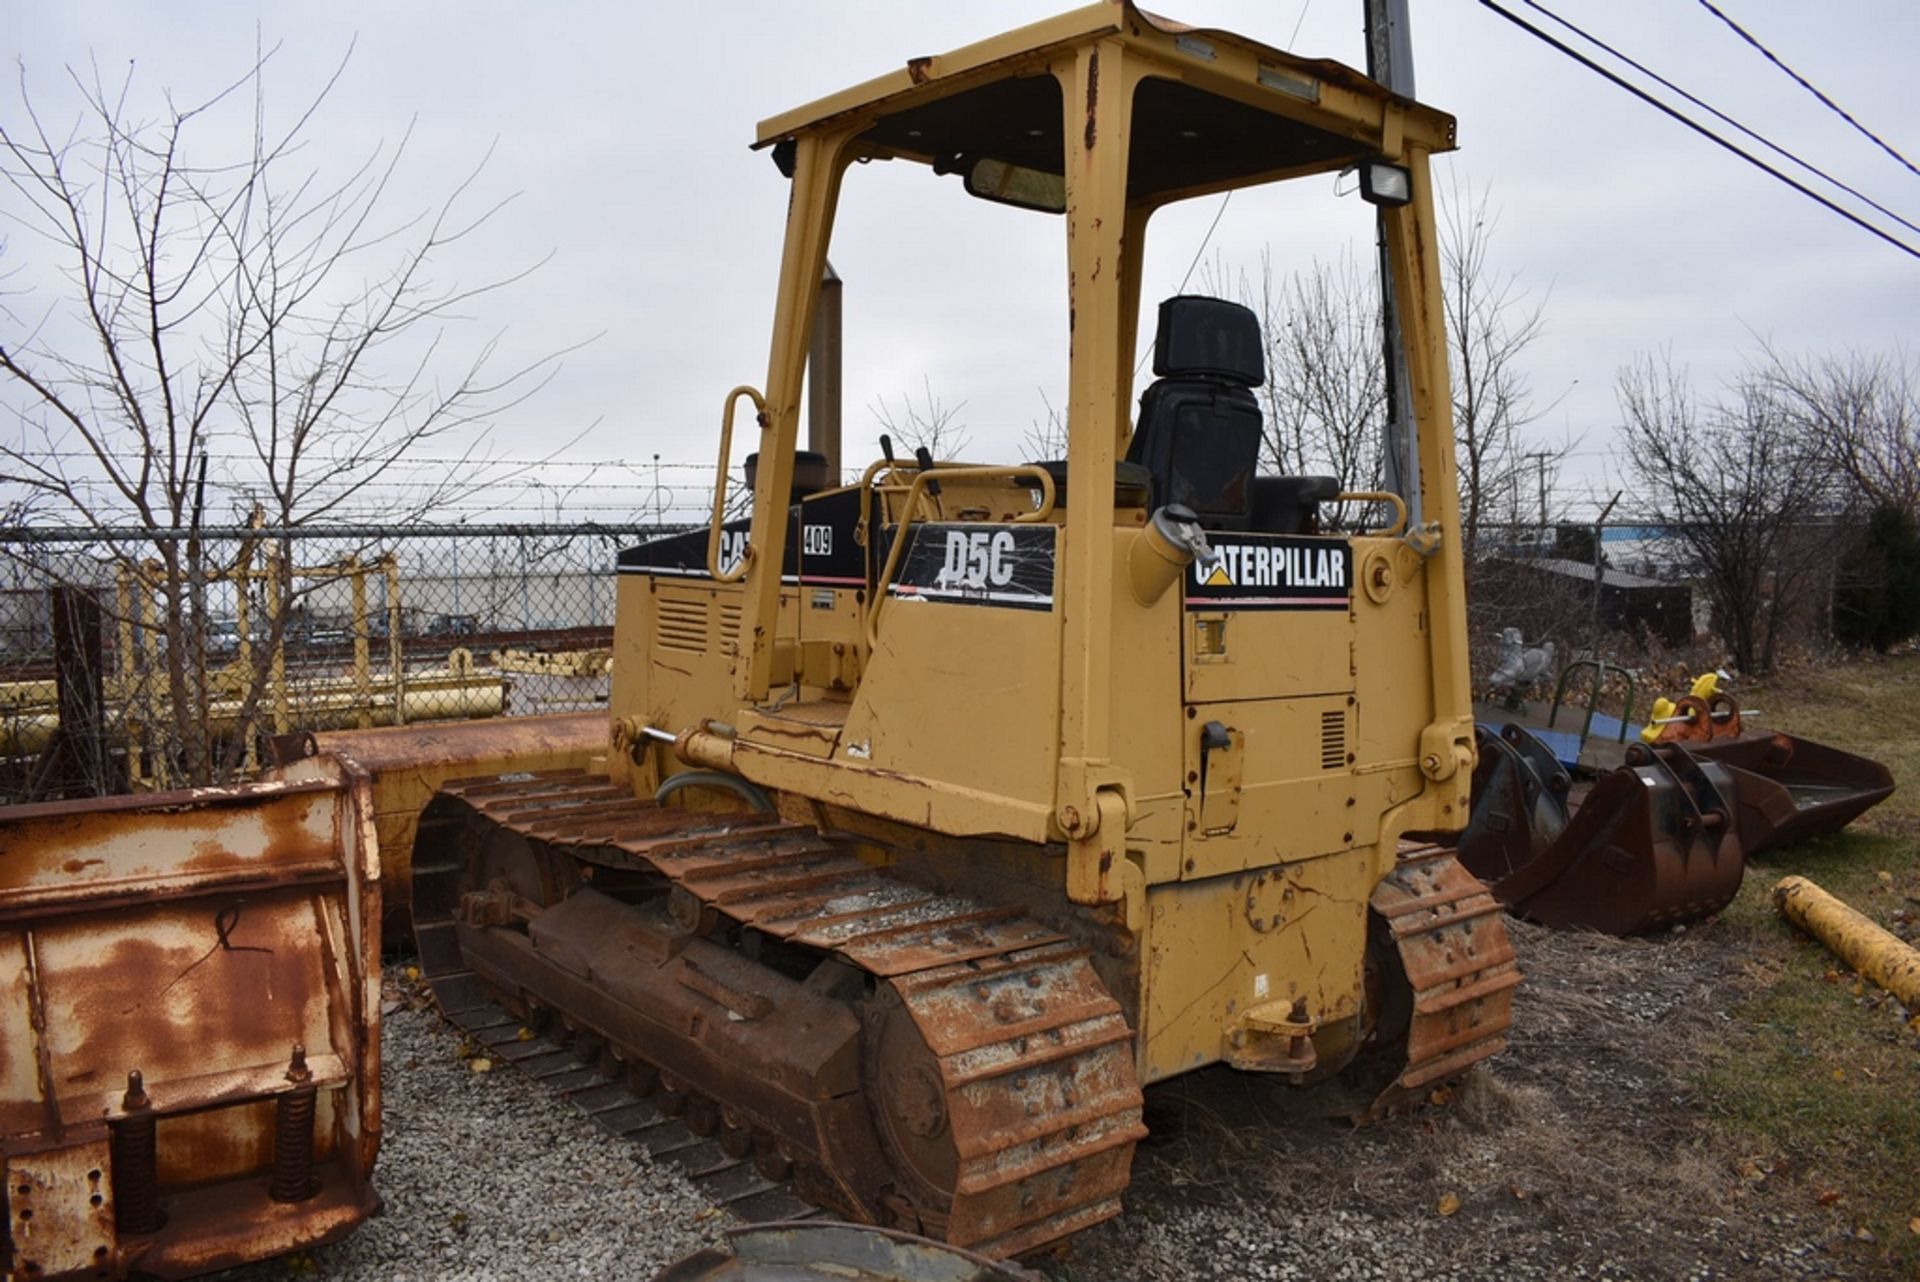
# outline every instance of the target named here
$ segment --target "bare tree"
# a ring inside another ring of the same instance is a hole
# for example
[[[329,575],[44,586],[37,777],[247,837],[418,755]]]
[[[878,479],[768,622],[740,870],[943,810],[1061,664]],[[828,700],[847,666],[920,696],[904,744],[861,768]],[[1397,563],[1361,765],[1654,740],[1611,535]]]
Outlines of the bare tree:
[[[1263,463],[1281,475],[1331,474],[1353,489],[1378,488],[1383,466],[1382,444],[1386,415],[1379,295],[1376,277],[1361,271],[1349,253],[1331,263],[1316,259],[1305,269],[1281,277],[1275,271],[1270,250],[1263,250],[1257,285],[1242,281],[1241,298],[1259,314],[1267,348],[1267,379],[1258,390],[1266,423]],[[1330,523],[1338,524],[1344,514],[1329,514]]]
[[[1806,537],[1806,523],[1819,512],[1828,474],[1817,452],[1800,437],[1794,419],[1762,377],[1752,374],[1734,387],[1729,397],[1704,404],[1697,402],[1684,369],[1676,369],[1665,352],[1644,356],[1618,373],[1616,389],[1623,420],[1622,444],[1644,521],[1667,528],[1689,554],[1736,666],[1747,674],[1771,671],[1787,619],[1817,579],[1822,562],[1816,542]]]
[[[1483,191],[1476,192],[1456,176],[1446,199],[1440,201],[1443,306],[1447,328],[1463,543],[1469,576],[1482,551],[1483,526],[1518,516],[1521,485],[1531,463],[1555,465],[1567,449],[1528,452],[1522,430],[1538,418],[1522,363],[1524,354],[1544,330],[1544,301],[1532,302],[1518,286],[1518,273],[1500,274],[1492,264],[1492,243],[1498,220]]]
[[[466,289],[435,278],[443,253],[485,224],[499,204],[469,210],[478,166],[436,208],[389,218],[385,199],[408,146],[377,147],[342,178],[330,179],[304,165],[302,149],[345,64],[282,127],[269,123],[266,53],[228,87],[189,107],[164,94],[157,116],[143,116],[131,71],[111,82],[96,68],[66,71],[79,103],[71,126],[50,125],[21,69],[18,107],[0,121],[0,214],[35,252],[37,288],[17,291],[0,314],[0,381],[15,428],[0,445],[13,493],[40,519],[99,530],[194,531],[194,536],[110,540],[112,570],[138,581],[157,605],[167,703],[182,728],[206,725],[209,555],[196,534],[212,513],[281,529],[331,518],[413,520],[474,487],[483,464],[481,422],[537,390],[557,357],[500,370],[496,338],[458,356],[444,339],[468,303],[525,275],[522,271]],[[242,723],[249,726],[292,606],[292,575],[281,574],[261,624],[271,632],[244,702]],[[404,495],[374,485],[385,468],[430,442],[454,457],[431,481]],[[197,783],[224,776],[240,751],[216,761],[204,734],[185,734],[182,773]],[[211,155],[201,141],[234,113],[252,124],[241,155]]]
[[[1895,510],[1920,517],[1920,371],[1908,352],[1876,353],[1853,351],[1822,357],[1785,355],[1770,345],[1763,345],[1759,377],[1807,439],[1816,442],[1836,471],[1869,507]]]
[[[1236,292],[1260,317],[1267,345],[1267,381],[1258,391],[1267,425],[1263,463],[1280,474],[1333,474],[1351,489],[1376,489],[1383,483],[1383,445],[1387,413],[1379,279],[1347,253],[1283,276],[1275,271],[1270,251],[1264,251],[1257,283],[1241,279]],[[1442,300],[1447,327],[1464,544],[1470,567],[1481,552],[1483,527],[1518,518],[1520,485],[1542,455],[1550,473],[1568,447],[1529,451],[1524,430],[1539,418],[1523,368],[1525,355],[1544,329],[1544,301],[1530,302],[1515,273],[1497,274],[1491,254],[1497,222],[1484,195],[1456,182],[1441,202]],[[1218,291],[1226,274],[1213,264],[1208,285]],[[1336,526],[1347,514],[1329,514]]]
[[[964,401],[949,407],[932,392],[929,378],[923,378],[923,400],[917,405],[908,394],[902,393],[897,408],[889,404],[885,397],[877,397],[868,409],[885,433],[910,450],[925,448],[935,461],[953,461],[971,446],[970,432],[956,418],[965,405]]]
[[[1023,436],[1022,458],[1030,463],[1066,459],[1068,451],[1068,434],[1064,415],[1051,402],[1044,389],[1037,389],[1044,409],[1044,420],[1034,419]]]

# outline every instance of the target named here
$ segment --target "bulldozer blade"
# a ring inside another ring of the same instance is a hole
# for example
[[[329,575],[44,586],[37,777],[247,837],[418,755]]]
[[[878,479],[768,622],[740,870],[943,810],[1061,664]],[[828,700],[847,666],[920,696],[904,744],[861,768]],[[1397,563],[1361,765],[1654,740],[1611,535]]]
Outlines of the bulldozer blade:
[[[1882,763],[1822,744],[1782,733],[1760,732],[1688,746],[1687,750],[1697,759],[1714,762],[1727,769],[1735,781],[1740,842],[1747,856],[1838,831],[1891,794],[1895,785],[1890,771]]]
[[[1549,751],[1523,728],[1510,724],[1496,736],[1482,730],[1472,815],[1458,847],[1461,860],[1510,911],[1552,927],[1592,929],[1611,934],[1638,934],[1703,918],[1723,909],[1738,891],[1746,863],[1736,820],[1738,785],[1733,770],[1674,745],[1630,748],[1626,765],[1602,776],[1573,807],[1573,790]]]
[[[379,881],[370,792],[365,776],[334,762],[314,760],[260,784],[10,807],[0,819],[0,1213],[0,1272],[14,1278],[188,1277],[342,1238],[378,1207],[369,1179],[378,1145]]]

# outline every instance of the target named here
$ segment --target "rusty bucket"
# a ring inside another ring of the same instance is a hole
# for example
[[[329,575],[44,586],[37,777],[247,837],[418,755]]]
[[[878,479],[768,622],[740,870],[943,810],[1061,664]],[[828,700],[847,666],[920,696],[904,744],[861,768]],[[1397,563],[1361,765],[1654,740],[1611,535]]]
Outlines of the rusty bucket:
[[[1738,801],[1737,819],[1742,846],[1749,856],[1813,837],[1836,832],[1891,794],[1895,785],[1890,771],[1881,763],[1827,745],[1781,733],[1748,732],[1735,738],[1721,738],[1687,748],[1695,758],[1720,764],[1734,777]]]
[[[1738,785],[1732,769],[1675,745],[1631,746],[1624,767],[1604,774],[1582,796],[1548,748],[1521,726],[1509,723],[1497,735],[1481,728],[1471,818],[1459,841],[1459,858],[1511,911],[1550,926],[1589,928],[1612,934],[1642,933],[1708,916],[1724,907],[1737,893],[1745,866],[1737,819]]]

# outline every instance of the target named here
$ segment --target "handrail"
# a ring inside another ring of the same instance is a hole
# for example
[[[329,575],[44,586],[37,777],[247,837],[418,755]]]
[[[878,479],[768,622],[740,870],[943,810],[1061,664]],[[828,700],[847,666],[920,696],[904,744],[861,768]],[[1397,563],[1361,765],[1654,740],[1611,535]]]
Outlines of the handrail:
[[[888,458],[877,459],[865,469],[857,486],[861,494],[860,511],[855,526],[855,541],[863,547],[867,545],[869,519],[872,508],[870,492],[879,473],[885,470],[917,470],[917,464]],[[900,491],[910,488],[896,482],[885,488]]]
[[[1575,670],[1591,668],[1594,674],[1580,737],[1582,746],[1589,737],[1604,679],[1608,671],[1616,672],[1625,678],[1627,689],[1617,742],[1626,743],[1627,723],[1631,720],[1636,694],[1636,680],[1631,670],[1602,659],[1585,657],[1572,660],[1564,666],[1557,681],[1547,725],[1549,729],[1554,727],[1568,685]]]
[[[755,404],[758,423],[763,429],[767,424],[765,400],[761,393],[749,385],[740,385],[728,393],[725,403],[707,551],[707,567],[714,580],[721,583],[737,582],[744,577],[753,549],[750,542],[744,547],[738,563],[729,571],[723,572],[719,555],[727,488],[734,414],[738,399],[744,394]]]
[[[1332,502],[1353,502],[1386,503],[1394,508],[1396,515],[1395,523],[1383,530],[1362,531],[1355,537],[1395,537],[1404,532],[1408,521],[1408,506],[1403,496],[1389,491],[1353,491],[1337,493]]]
[[[964,478],[978,480],[1013,479],[1024,476],[1038,477],[1041,491],[1041,504],[1032,511],[1015,515],[1010,523],[1036,523],[1044,521],[1054,513],[1055,491],[1052,477],[1045,469],[1032,465],[1010,466],[971,466],[939,467],[919,472],[907,490],[907,495],[884,566],[875,584],[867,615],[866,638],[869,648],[877,644],[877,624],[881,608],[904,548],[920,495],[927,482]],[[866,479],[874,475],[875,469],[869,467]]]

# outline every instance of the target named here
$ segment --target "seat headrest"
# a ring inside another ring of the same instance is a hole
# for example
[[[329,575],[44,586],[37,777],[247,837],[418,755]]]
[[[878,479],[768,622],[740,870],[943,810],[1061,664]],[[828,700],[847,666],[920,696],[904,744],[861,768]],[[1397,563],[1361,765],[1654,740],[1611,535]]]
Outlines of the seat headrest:
[[[1157,377],[1195,376],[1213,378],[1249,387],[1257,386],[1264,381],[1264,352],[1258,319],[1249,308],[1229,301],[1201,296],[1185,295],[1170,298],[1160,303],[1153,369]]]

